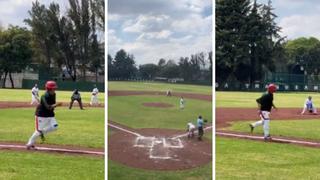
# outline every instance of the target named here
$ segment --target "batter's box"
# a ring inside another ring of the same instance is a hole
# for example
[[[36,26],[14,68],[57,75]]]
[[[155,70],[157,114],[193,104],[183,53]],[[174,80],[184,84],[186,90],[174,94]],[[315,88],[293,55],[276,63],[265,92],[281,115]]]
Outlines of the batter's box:
[[[175,139],[171,138],[165,138],[163,144],[164,142],[164,147],[173,148],[182,148],[184,147],[180,139],[178,138],[173,138]]]
[[[164,138],[156,138],[155,141],[154,146],[150,148],[150,152],[149,157],[152,159],[171,159],[169,152],[170,152],[169,148],[164,146]]]
[[[146,137],[140,136],[142,137],[137,137],[136,140],[136,142],[134,146],[137,147],[143,147],[150,148],[154,146],[154,141],[155,137]]]

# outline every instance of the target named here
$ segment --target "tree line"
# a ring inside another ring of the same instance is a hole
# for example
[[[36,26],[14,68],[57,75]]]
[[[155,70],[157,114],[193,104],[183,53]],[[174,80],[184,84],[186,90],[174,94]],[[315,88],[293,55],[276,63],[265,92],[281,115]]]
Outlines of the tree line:
[[[216,78],[217,82],[236,81],[244,83],[262,82],[266,73],[274,72],[305,75],[319,75],[320,69],[318,68],[320,64],[320,40],[314,37],[301,37],[294,39],[288,40],[284,37],[280,36],[281,27],[278,26],[275,21],[277,15],[273,13],[272,1],[269,0],[267,4],[259,4],[256,0],[252,1],[248,0],[216,0]]]
[[[63,14],[58,3],[53,2],[47,7],[38,1],[32,2],[32,8],[28,11],[29,17],[23,21],[30,29],[10,26],[7,30],[1,29],[0,34],[0,73],[5,73],[4,83],[7,75],[12,79],[11,73],[16,72],[20,72],[26,68],[26,65],[35,64],[47,74],[54,75],[61,75],[66,79],[70,79],[74,81],[81,79],[86,80],[87,72],[94,73],[97,81],[98,76],[104,73],[104,35],[105,23],[104,0],[69,0],[69,6]],[[16,43],[24,43],[24,44],[17,47]]]
[[[180,57],[177,64],[172,58],[167,60],[163,58],[159,59],[157,64],[152,63],[142,64],[138,66],[136,64],[134,55],[128,53],[122,49],[115,54],[114,58],[108,53],[108,79],[110,80],[121,79],[119,80],[136,79],[146,79],[150,80],[159,79],[170,79],[179,78],[185,81],[190,82],[200,81],[205,81],[210,85],[212,81],[212,52],[207,53],[203,52],[198,53],[194,54],[189,57]]]

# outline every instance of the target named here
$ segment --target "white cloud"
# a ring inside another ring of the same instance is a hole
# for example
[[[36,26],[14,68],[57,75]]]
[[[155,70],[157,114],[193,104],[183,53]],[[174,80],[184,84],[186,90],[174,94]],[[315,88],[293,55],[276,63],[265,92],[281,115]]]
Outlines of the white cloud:
[[[319,22],[320,18],[320,15],[293,15],[291,16],[285,17],[281,19],[279,24],[282,29],[282,35],[287,36],[289,40],[290,39],[291,39],[303,36],[308,37],[313,36],[319,38],[320,38],[320,33],[319,28],[320,30],[320,24],[315,22]]]
[[[168,16],[164,15],[155,15],[157,16],[151,15],[141,15],[135,20],[137,21],[133,21],[131,20],[125,23],[125,26],[123,30],[125,32],[138,32],[136,33],[143,32],[157,32],[161,31],[165,28],[169,27],[170,25],[170,21]]]

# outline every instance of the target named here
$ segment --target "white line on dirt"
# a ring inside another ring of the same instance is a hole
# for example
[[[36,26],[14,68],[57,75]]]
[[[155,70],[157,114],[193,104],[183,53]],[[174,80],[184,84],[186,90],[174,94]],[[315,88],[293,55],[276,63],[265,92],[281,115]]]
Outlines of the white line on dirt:
[[[272,141],[275,141],[285,143],[291,143],[305,145],[320,146],[320,143],[307,141],[295,140],[280,138],[272,138]],[[237,134],[231,133],[220,132],[216,132],[216,135],[226,136],[230,137],[234,137],[250,139],[257,140],[262,140],[265,138],[261,137],[248,135]]]
[[[132,134],[139,137],[139,136],[143,136],[139,134],[134,132],[120,127],[112,124],[108,123],[108,126],[112,127],[125,132]]]
[[[171,138],[174,139],[175,139],[188,136],[188,133],[185,133],[183,134],[177,136]],[[212,126],[211,126],[204,128],[204,132],[205,131],[212,128]],[[197,130],[195,133],[196,133],[199,131]]]
[[[100,155],[104,155],[104,152],[95,151],[79,150],[75,150],[59,148],[42,147],[36,147],[35,151],[36,150],[43,151],[52,151],[57,152],[74,153],[89,154]],[[1,145],[0,143],[0,148],[13,148],[22,149],[26,149],[26,146],[18,145]]]

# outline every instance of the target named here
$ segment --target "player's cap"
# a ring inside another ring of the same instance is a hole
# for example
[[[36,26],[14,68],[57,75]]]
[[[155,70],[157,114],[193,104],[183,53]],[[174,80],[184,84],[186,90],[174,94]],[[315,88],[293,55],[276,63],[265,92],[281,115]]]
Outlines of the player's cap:
[[[48,90],[52,90],[57,89],[57,85],[55,81],[47,81],[45,85],[45,89]]]
[[[267,88],[268,90],[268,92],[272,93],[276,92],[277,88],[275,84],[269,84]]]

